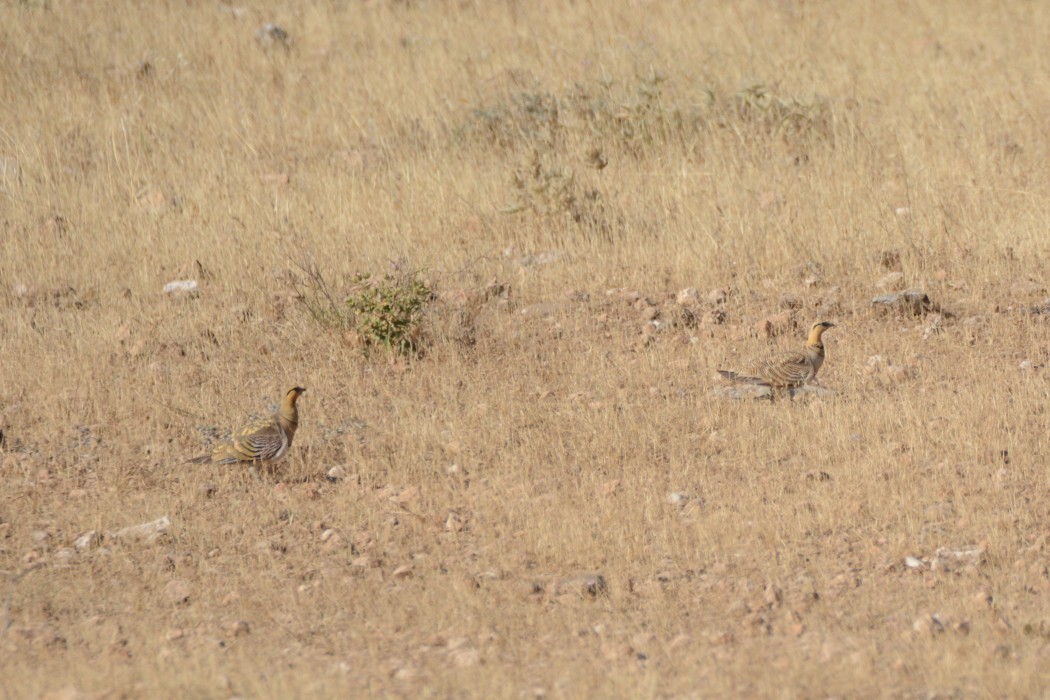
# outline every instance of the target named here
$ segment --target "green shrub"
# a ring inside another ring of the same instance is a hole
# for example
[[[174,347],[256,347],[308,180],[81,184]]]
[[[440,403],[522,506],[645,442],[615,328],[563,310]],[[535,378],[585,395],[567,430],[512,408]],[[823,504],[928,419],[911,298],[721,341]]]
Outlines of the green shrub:
[[[434,295],[426,283],[414,272],[385,273],[379,280],[366,273],[356,275],[351,290],[345,302],[352,319],[352,326],[365,348],[380,346],[405,354],[417,352],[420,344],[423,316]]]
[[[316,264],[308,261],[298,264],[305,277],[294,276],[293,287],[299,299],[313,318],[323,326],[345,332],[348,339],[367,353],[373,348],[382,347],[403,354],[419,353],[422,349],[424,317],[435,296],[431,288],[416,271],[395,265],[394,270],[376,278],[369,273],[358,273],[338,284],[331,282]]]

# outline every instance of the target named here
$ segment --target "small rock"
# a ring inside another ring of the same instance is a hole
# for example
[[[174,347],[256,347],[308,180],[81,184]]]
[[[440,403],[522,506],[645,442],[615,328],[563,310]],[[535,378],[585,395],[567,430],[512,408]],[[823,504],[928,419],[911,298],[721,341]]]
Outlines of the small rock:
[[[921,569],[925,568],[925,566],[921,559],[916,558],[911,556],[907,556],[904,560],[905,566],[910,569]]]
[[[265,23],[256,33],[255,38],[261,48],[268,49],[278,47],[288,50],[290,46],[291,39],[287,31],[278,25],[271,23]]]
[[[445,519],[444,526],[445,532],[460,532],[464,526],[463,518],[454,510],[450,510]]]
[[[175,579],[170,581],[164,586],[163,593],[165,600],[172,605],[180,605],[188,602],[191,594],[191,587],[187,581],[180,579]]]
[[[247,621],[239,620],[226,625],[224,629],[227,635],[235,637],[244,636],[251,632],[250,625]]]
[[[163,288],[163,293],[171,295],[178,298],[189,297],[195,297],[199,295],[199,284],[197,280],[193,279],[176,280],[166,283]]]
[[[923,315],[929,312],[937,310],[937,306],[933,304],[928,295],[920,290],[910,290],[902,292],[877,296],[872,299],[871,305],[889,310],[905,311],[914,315]]]
[[[689,501],[689,497],[687,494],[680,492],[672,492],[668,497],[668,503],[674,506],[684,506]]]
[[[698,305],[700,301],[700,294],[696,288],[686,288],[679,291],[676,295],[676,302],[678,305],[690,307]]]
[[[101,539],[97,530],[90,530],[83,534],[76,539],[73,544],[74,548],[79,551],[85,551],[97,545]]]
[[[31,538],[34,543],[41,543],[45,542],[50,538],[50,534],[44,530],[38,530],[31,533]]]
[[[968,566],[977,566],[984,562],[985,556],[985,550],[978,546],[971,546],[958,549],[938,548],[931,564],[931,570],[949,573]]]
[[[1019,370],[1026,372],[1030,372],[1034,370],[1034,363],[1030,360],[1023,360],[1019,365]]]
[[[163,516],[157,520],[123,528],[114,532],[108,533],[108,537],[115,540],[126,539],[142,540],[148,543],[152,543],[162,535],[166,533],[171,526],[171,522],[168,516]]]
[[[326,474],[327,479],[332,482],[336,482],[344,480],[347,475],[347,470],[342,466],[335,466],[328,470]]]

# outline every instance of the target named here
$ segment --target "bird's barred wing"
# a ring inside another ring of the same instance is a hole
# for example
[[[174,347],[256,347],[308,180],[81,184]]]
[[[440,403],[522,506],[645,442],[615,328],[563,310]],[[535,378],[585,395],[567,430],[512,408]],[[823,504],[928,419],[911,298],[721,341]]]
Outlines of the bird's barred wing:
[[[241,461],[254,461],[271,459],[280,452],[284,441],[283,435],[277,423],[272,420],[263,420],[246,427],[238,432],[227,442],[217,446],[213,453],[212,461],[222,463],[233,463]]]
[[[790,352],[775,356],[765,361],[755,373],[773,386],[785,387],[798,386],[811,379],[814,373],[814,367],[809,357],[803,353]]]

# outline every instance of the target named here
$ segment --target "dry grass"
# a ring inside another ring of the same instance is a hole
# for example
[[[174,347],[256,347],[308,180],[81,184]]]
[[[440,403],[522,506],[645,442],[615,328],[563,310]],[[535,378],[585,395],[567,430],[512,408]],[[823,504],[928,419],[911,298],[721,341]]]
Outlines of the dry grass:
[[[1046,692],[1050,654],[1047,315],[1028,312],[1047,297],[1050,87],[1043,62],[1050,10],[1045,4],[693,3],[510,3],[382,2],[276,4],[9,2],[0,5],[0,480],[0,568],[5,576],[0,668],[5,697],[404,696],[408,697],[1033,696]],[[322,273],[339,307],[355,272],[389,273],[418,270],[433,293],[413,357],[368,352],[350,324],[322,323],[307,308]],[[787,403],[713,398],[714,368],[777,346],[800,348],[805,328],[816,319],[834,320],[821,382],[837,393]],[[281,476],[257,482],[229,470],[182,462],[295,383],[307,386],[296,444]],[[872,310],[877,280],[898,269],[907,287],[924,289],[943,312],[916,317]],[[165,514],[173,526],[153,543],[104,535]],[[288,29],[291,46],[262,48],[253,35],[265,21]],[[940,548],[980,547],[975,562],[931,566]],[[200,297],[179,300],[160,293],[168,280],[199,279]],[[600,573],[605,586],[593,596],[576,576]],[[92,529],[104,536],[81,552],[72,543]],[[694,306],[674,302],[684,287],[701,290]]]

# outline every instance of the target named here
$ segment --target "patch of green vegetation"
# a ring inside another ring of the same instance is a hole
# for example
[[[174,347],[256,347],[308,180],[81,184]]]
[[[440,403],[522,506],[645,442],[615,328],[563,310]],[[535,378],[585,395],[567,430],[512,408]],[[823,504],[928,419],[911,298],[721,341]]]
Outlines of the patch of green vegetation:
[[[406,355],[418,352],[422,335],[422,320],[427,307],[434,298],[432,291],[415,271],[398,271],[375,278],[366,273],[355,275],[353,288],[344,302],[353,319],[353,327],[366,349],[377,346],[387,348]]]
[[[348,280],[342,293],[333,291],[333,285],[317,265],[300,263],[300,269],[305,275],[305,280],[297,280],[294,286],[298,296],[312,317],[323,326],[345,331],[353,343],[360,346],[366,354],[375,348],[383,348],[401,354],[417,354],[423,349],[423,319],[435,296],[431,288],[418,271],[398,265],[378,278],[370,273],[357,273]]]
[[[495,103],[473,109],[456,132],[458,138],[493,145],[503,149],[536,149],[566,153],[580,149],[585,160],[595,148],[642,158],[666,147],[690,149],[700,140],[724,129],[735,132],[745,139],[778,138],[789,143],[831,137],[829,101],[821,98],[778,95],[774,88],[762,82],[749,83],[733,94],[710,87],[701,90],[699,99],[689,99],[668,88],[669,78],[653,68],[648,73],[628,82],[608,80],[579,83],[561,95],[541,91],[509,93]]]

